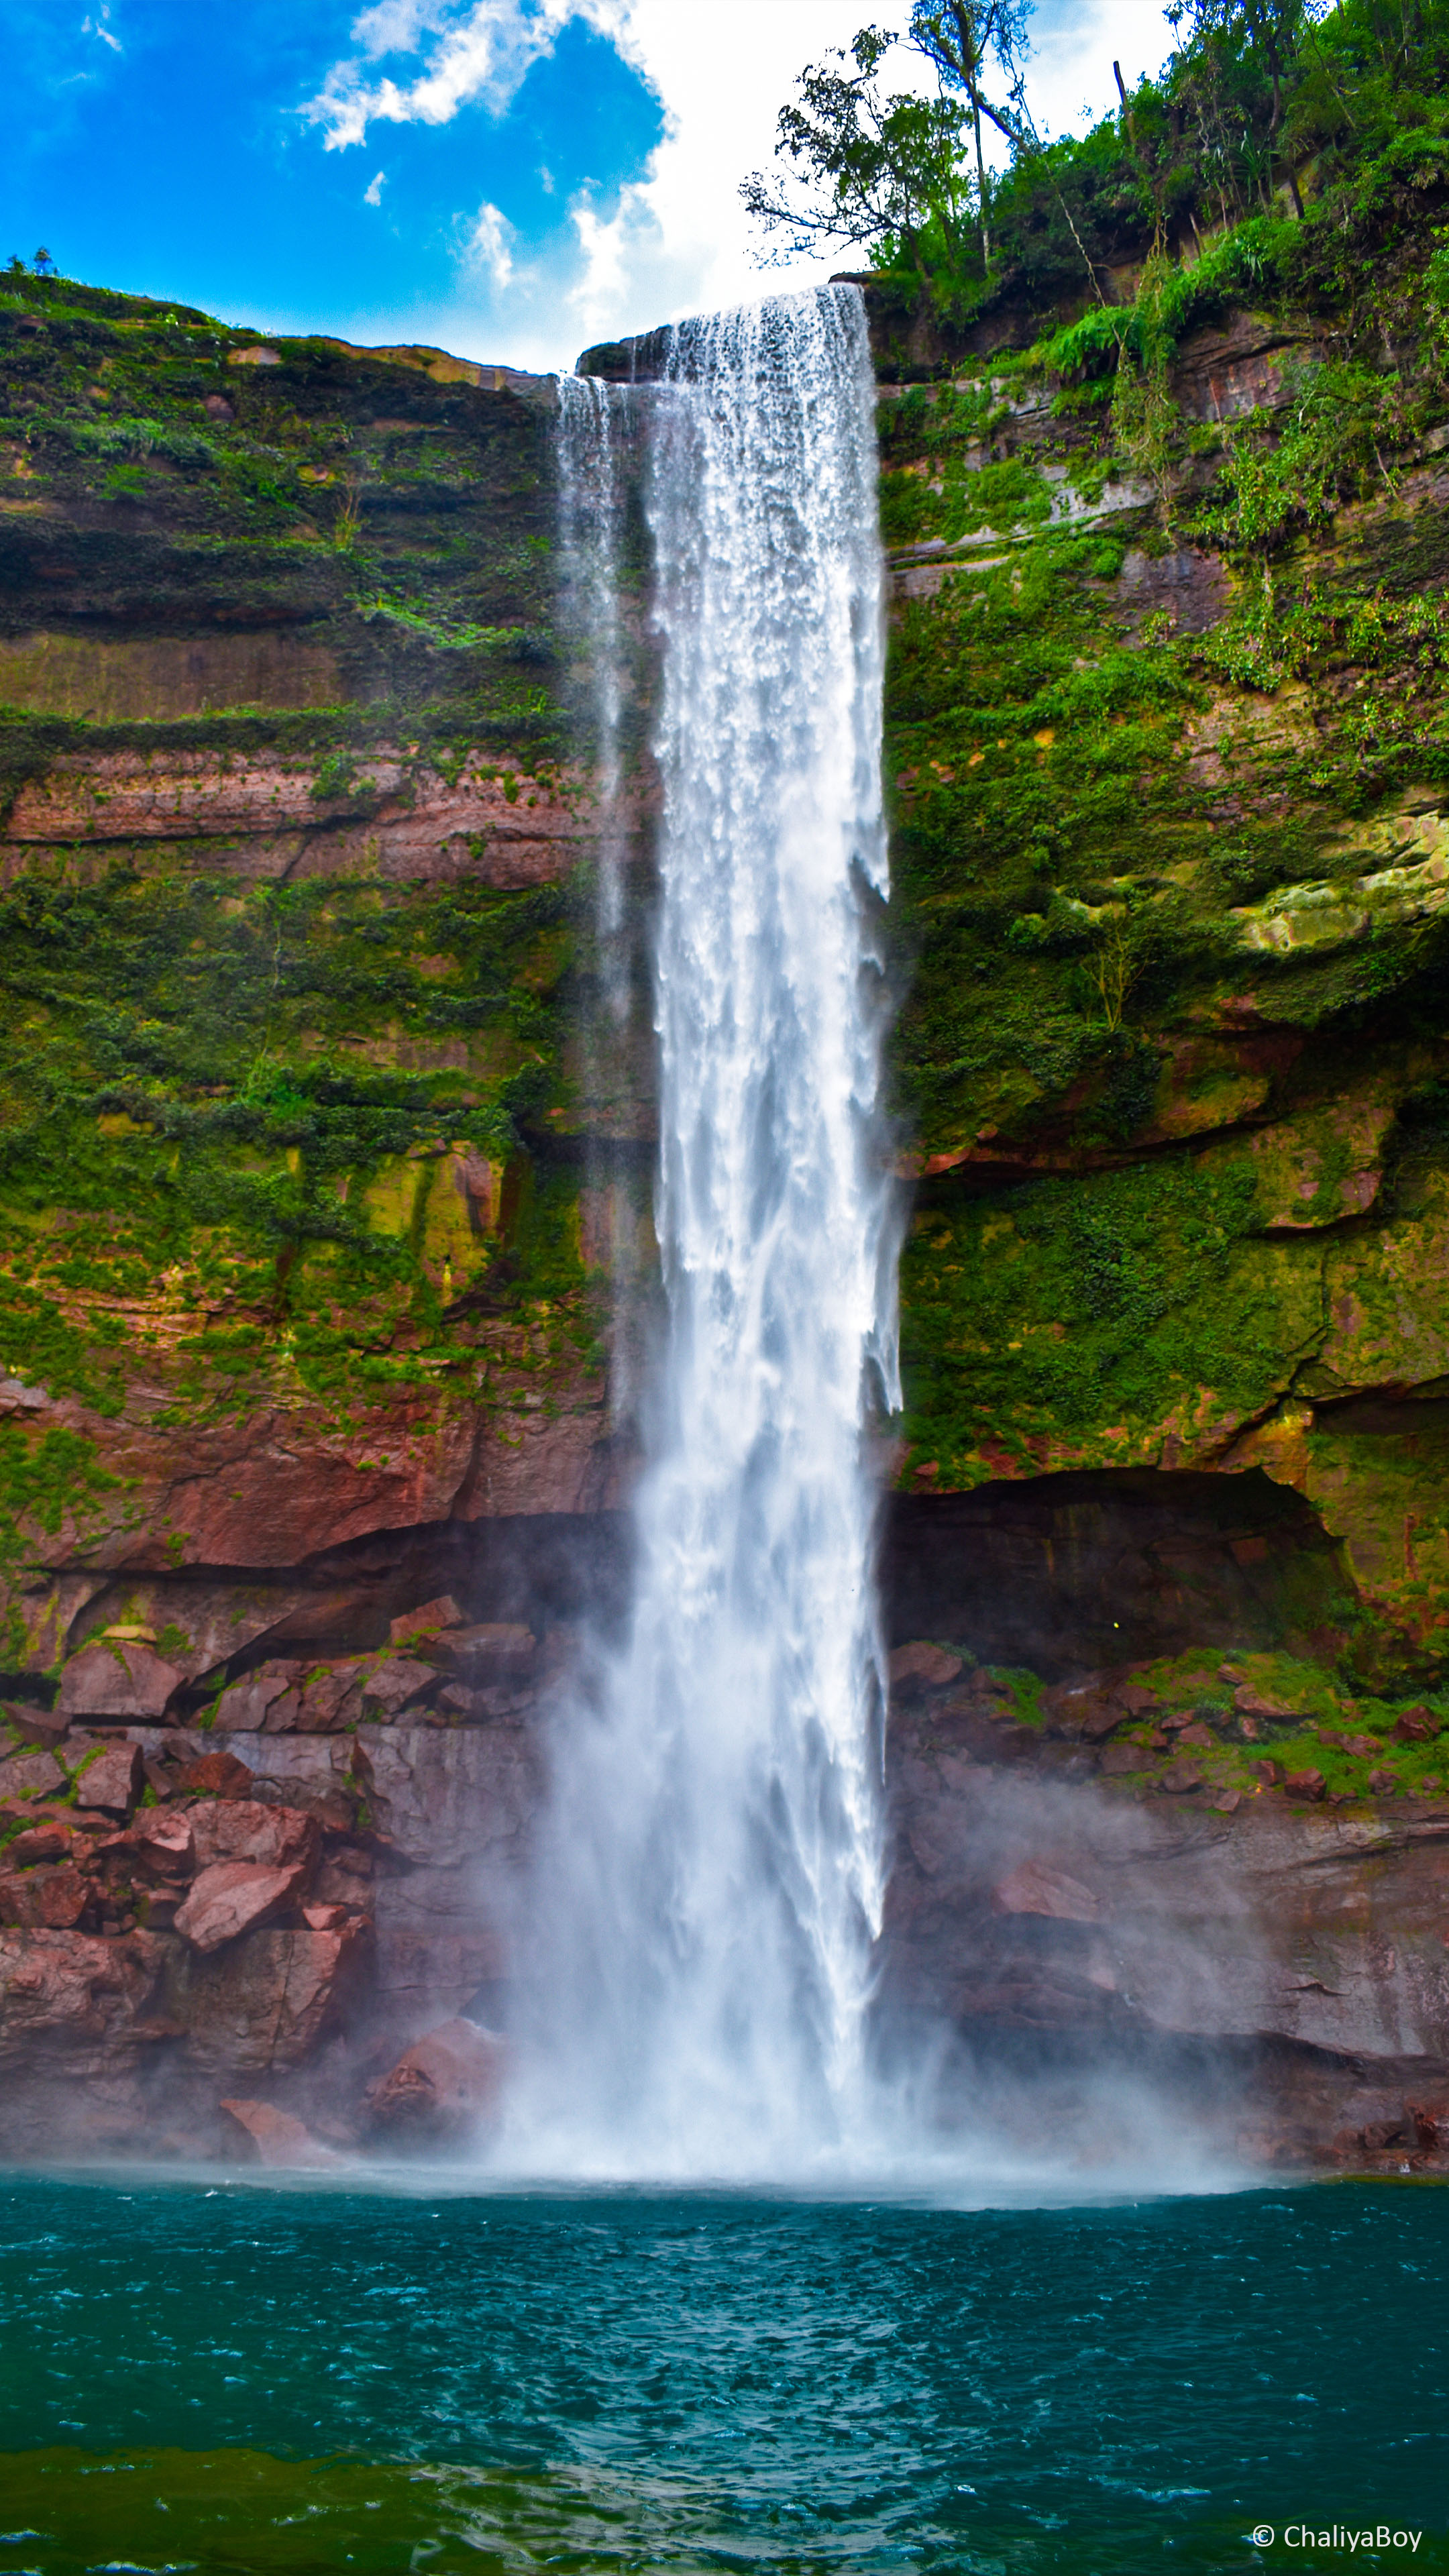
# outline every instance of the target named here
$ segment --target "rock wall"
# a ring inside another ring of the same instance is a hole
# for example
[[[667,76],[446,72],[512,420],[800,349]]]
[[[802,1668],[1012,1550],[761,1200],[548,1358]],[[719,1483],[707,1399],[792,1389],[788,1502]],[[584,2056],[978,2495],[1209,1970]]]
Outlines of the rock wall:
[[[542,1782],[557,1678],[627,1600],[633,1423],[611,1403],[612,1287],[650,1282],[648,1008],[608,1050],[599,1043],[586,669],[556,554],[549,388],[432,352],[251,339],[192,313],[31,279],[0,300],[0,963],[9,1005],[0,1090],[0,1552],[10,1756],[0,1766],[0,2144],[219,2148],[223,2099],[258,2095],[343,2144],[374,2133],[387,2066],[436,2021],[506,2017],[507,1914]],[[1446,1618],[1442,916],[1449,880],[1439,732],[1444,505],[1438,378],[1403,337],[1401,410],[1257,555],[1242,533],[1247,471],[1291,447],[1307,355],[1342,359],[1334,317],[1222,311],[1178,347],[1172,473],[1115,471],[1100,407],[1059,376],[879,311],[884,515],[895,586],[889,690],[902,1170],[915,1192],[902,1289],[908,1411],[891,1463],[882,1567],[899,1665],[890,1736],[895,1850],[881,2045],[924,2012],[947,2023],[965,2073],[1112,2064],[1186,2096],[1251,2153],[1433,2161],[1446,2092]],[[632,921],[647,920],[649,666],[641,655],[629,726]],[[592,362],[647,374],[649,344]]]

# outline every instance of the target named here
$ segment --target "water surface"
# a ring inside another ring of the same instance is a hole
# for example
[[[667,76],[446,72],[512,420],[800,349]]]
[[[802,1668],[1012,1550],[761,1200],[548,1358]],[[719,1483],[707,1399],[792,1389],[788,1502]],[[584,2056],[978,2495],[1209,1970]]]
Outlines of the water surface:
[[[1443,2334],[1449,2194],[1431,2188],[1338,2186],[1086,2207],[964,2210],[697,2197],[510,2197],[11,2176],[0,2193],[0,2576],[100,2568],[545,2570],[969,2570],[969,2576],[1135,2576],[1136,2570],[1444,2564],[1449,2369]],[[1300,2522],[1424,2530],[1418,2553],[1304,2549],[1281,2534]],[[1275,2527],[1271,2549],[1245,2538],[1258,2523]]]

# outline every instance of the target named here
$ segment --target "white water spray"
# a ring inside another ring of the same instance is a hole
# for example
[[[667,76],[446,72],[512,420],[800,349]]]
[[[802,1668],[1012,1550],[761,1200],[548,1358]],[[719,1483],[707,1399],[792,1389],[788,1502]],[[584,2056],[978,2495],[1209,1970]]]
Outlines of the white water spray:
[[[798,2176],[866,2144],[865,2017],[881,1902],[882,1659],[873,1577],[875,1497],[865,1447],[871,1385],[895,1402],[893,1208],[877,1125],[883,1002],[871,915],[887,887],[880,776],[882,570],[876,518],[873,378],[859,292],[835,287],[679,327],[663,384],[615,398],[641,407],[663,670],[656,746],[664,787],[656,977],[661,1143],[656,1212],[669,1314],[649,1462],[637,1503],[638,1569],[630,1637],[604,1670],[597,1706],[572,1709],[557,1735],[553,1794],[528,1909],[535,1941],[505,2160],[582,2176]]]

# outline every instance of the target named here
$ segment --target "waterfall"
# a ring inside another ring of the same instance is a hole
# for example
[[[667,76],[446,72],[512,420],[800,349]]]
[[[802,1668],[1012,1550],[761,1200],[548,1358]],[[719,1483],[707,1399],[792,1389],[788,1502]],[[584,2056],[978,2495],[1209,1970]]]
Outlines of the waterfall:
[[[883,999],[876,929],[887,873],[879,771],[883,629],[872,370],[859,291],[835,286],[678,326],[661,384],[561,400],[565,446],[610,399],[639,419],[662,681],[654,747],[663,784],[655,970],[660,1136],[655,1208],[667,1309],[637,1501],[637,1584],[627,1639],[603,1658],[593,1695],[563,1713],[553,1747],[553,1789],[528,1906],[531,1936],[507,2154],[540,2171],[689,2178],[800,2175],[860,2144],[869,2113],[865,2023],[882,1901],[882,1655],[873,1576],[875,1497],[866,1446],[873,1402],[895,1403],[894,1214],[878,1126]],[[593,642],[608,661],[607,604]]]

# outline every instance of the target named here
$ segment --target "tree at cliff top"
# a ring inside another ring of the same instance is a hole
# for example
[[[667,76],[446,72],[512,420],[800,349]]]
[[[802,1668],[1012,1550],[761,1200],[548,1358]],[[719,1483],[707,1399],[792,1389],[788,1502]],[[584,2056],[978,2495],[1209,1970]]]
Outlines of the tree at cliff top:
[[[801,103],[781,109],[777,155],[788,175],[774,183],[758,172],[742,184],[746,206],[788,252],[827,242],[866,250],[883,283],[913,297],[924,290],[958,324],[1005,301],[1041,308],[1112,300],[1106,269],[1156,252],[1198,261],[1213,242],[1258,217],[1300,219],[1343,182],[1362,183],[1404,137],[1449,138],[1449,0],[1345,0],[1323,15],[1310,0],[1184,0],[1167,14],[1179,41],[1163,73],[1122,94],[1122,111],[1081,136],[1043,142],[1030,118],[1023,78],[1026,8],[999,1],[934,8],[919,0],[905,42],[934,65],[941,90],[935,101],[883,92],[881,69],[898,40],[866,27],[850,49],[801,74]],[[1011,165],[993,178],[979,150],[982,117],[1008,140]],[[981,84],[988,63],[1000,72],[1004,93],[993,103]],[[966,123],[972,125],[974,169],[964,159]],[[1121,329],[1102,326],[1115,353]]]

